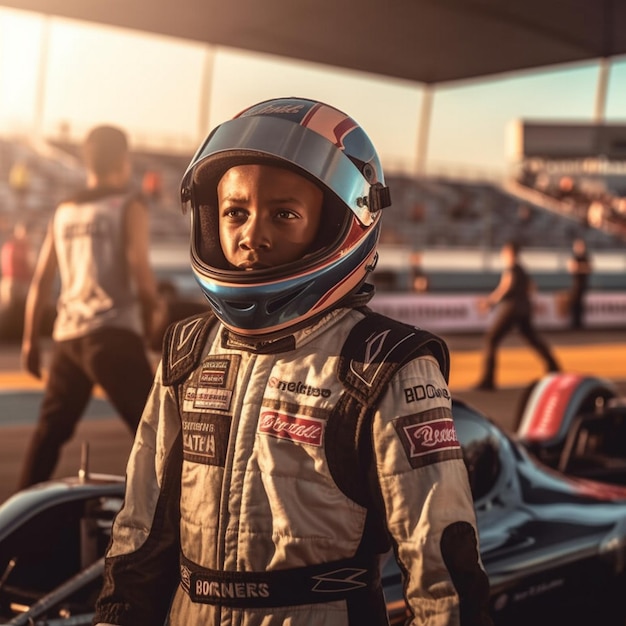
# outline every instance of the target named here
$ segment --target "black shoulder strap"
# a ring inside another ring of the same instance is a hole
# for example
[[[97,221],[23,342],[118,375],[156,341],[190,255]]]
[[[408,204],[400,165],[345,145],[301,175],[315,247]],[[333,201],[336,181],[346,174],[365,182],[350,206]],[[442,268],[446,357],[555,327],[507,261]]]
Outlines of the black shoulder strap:
[[[366,308],[362,310],[366,315],[352,330],[344,343],[339,360],[338,375],[346,390],[335,407],[327,425],[326,452],[330,470],[337,484],[347,496],[364,506],[371,506],[367,477],[370,471],[372,455],[371,438],[371,418],[390,381],[400,368],[415,358],[429,354],[435,357],[446,380],[449,374],[449,352],[445,341],[433,334],[373,312]]]
[[[163,341],[162,370],[163,383],[168,386],[178,384],[193,371],[199,362],[208,335],[217,320],[213,313],[208,311],[171,324],[165,332]]]
[[[370,405],[376,402],[397,370],[415,357],[426,354],[432,354],[437,360],[447,383],[449,376],[449,351],[444,340],[429,332],[406,324],[366,309],[361,309],[367,314],[351,331],[343,347],[339,364],[339,377],[350,393],[363,403]]]

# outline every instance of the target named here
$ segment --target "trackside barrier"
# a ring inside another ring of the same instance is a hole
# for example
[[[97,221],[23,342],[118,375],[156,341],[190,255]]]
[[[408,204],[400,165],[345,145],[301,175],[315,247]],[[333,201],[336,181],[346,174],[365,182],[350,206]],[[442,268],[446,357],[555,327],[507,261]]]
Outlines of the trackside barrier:
[[[480,310],[479,301],[486,294],[440,294],[378,293],[370,303],[370,307],[376,311],[403,322],[437,332],[483,332],[489,327],[494,315],[494,311],[487,313]],[[589,292],[586,297],[585,304],[584,325],[588,328],[626,328],[626,293],[606,292]],[[538,293],[533,297],[535,325],[540,329],[568,329],[569,323],[567,300],[565,294],[558,293]]]

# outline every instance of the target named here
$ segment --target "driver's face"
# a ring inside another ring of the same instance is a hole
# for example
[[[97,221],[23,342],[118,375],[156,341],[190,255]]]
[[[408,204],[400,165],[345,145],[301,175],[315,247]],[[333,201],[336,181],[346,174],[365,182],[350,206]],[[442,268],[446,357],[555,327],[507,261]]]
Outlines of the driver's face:
[[[323,194],[320,188],[300,175],[285,169],[268,165],[250,164],[231,168],[224,174],[218,185],[219,234],[222,250],[228,262],[234,267],[245,270],[273,267],[298,260],[307,253],[318,231],[322,209]]]

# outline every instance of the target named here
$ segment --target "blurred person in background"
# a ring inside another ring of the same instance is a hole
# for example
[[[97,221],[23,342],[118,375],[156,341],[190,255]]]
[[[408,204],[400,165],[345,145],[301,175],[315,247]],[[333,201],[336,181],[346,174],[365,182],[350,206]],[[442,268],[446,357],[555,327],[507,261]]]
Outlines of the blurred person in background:
[[[53,334],[53,348],[38,422],[27,451],[18,486],[22,488],[49,478],[55,469],[62,445],[69,440],[90,399],[94,384],[101,387],[130,430],[134,434],[152,383],[153,374],[143,339],[151,333],[152,319],[159,303],[155,278],[149,263],[148,250],[149,240],[148,211],[140,196],[130,188],[131,168],[127,137],[124,131],[112,126],[97,126],[87,136],[82,150],[87,171],[87,187],[56,208],[41,248],[26,304],[22,350],[23,365],[34,377],[41,378],[40,329],[44,309],[51,297],[52,287],[57,271],[61,279]]]
[[[533,324],[532,295],[534,291],[534,283],[520,262],[520,247],[517,241],[508,241],[501,247],[501,255],[503,269],[499,284],[487,298],[478,301],[479,309],[485,312],[497,307],[496,315],[486,337],[486,347],[481,378],[475,388],[479,390],[494,390],[496,386],[494,380],[497,361],[497,349],[506,335],[516,328],[544,361],[548,371],[559,371],[559,366],[549,347],[537,332]]]
[[[572,254],[568,261],[568,270],[572,278],[572,282],[569,297],[570,323],[572,329],[579,329],[583,327],[583,322],[585,302],[585,298],[589,285],[589,279],[592,269],[592,267],[585,240],[579,237],[574,240],[572,244]]]
[[[161,172],[157,170],[152,169],[145,172],[142,178],[142,191],[149,202],[158,205],[161,203],[163,195],[163,181]]]
[[[31,177],[30,168],[27,159],[21,158],[14,162],[9,171],[8,182],[15,198],[15,210],[20,213],[26,209],[26,204],[31,185]]]
[[[413,251],[410,256],[410,274],[411,288],[414,293],[426,293],[429,289],[429,279],[423,267],[421,251]]]
[[[33,264],[32,253],[26,225],[22,222],[17,222],[14,226],[11,236],[4,242],[0,251],[0,271],[1,275],[0,290],[0,306],[4,309],[14,306],[22,307],[25,301],[33,271]]]
[[[0,253],[0,340],[20,340],[23,329],[24,309],[26,297],[33,271],[33,263],[31,247],[25,222],[17,222],[14,226],[11,234],[3,244]]]

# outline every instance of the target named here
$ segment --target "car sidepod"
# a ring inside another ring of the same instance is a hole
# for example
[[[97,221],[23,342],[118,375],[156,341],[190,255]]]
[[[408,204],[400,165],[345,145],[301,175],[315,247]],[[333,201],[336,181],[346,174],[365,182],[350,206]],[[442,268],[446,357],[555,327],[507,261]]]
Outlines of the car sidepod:
[[[453,406],[456,430],[462,446],[475,504],[482,560],[490,581],[490,603],[494,624],[505,626],[531,623],[535,626],[559,623],[591,624],[605,626],[611,622],[623,626],[626,615],[626,601],[623,596],[626,585],[626,489],[567,477],[539,463],[527,450],[474,408],[455,399]],[[393,623],[399,623],[403,611],[401,578],[393,558],[388,558],[383,568],[384,586]]]

